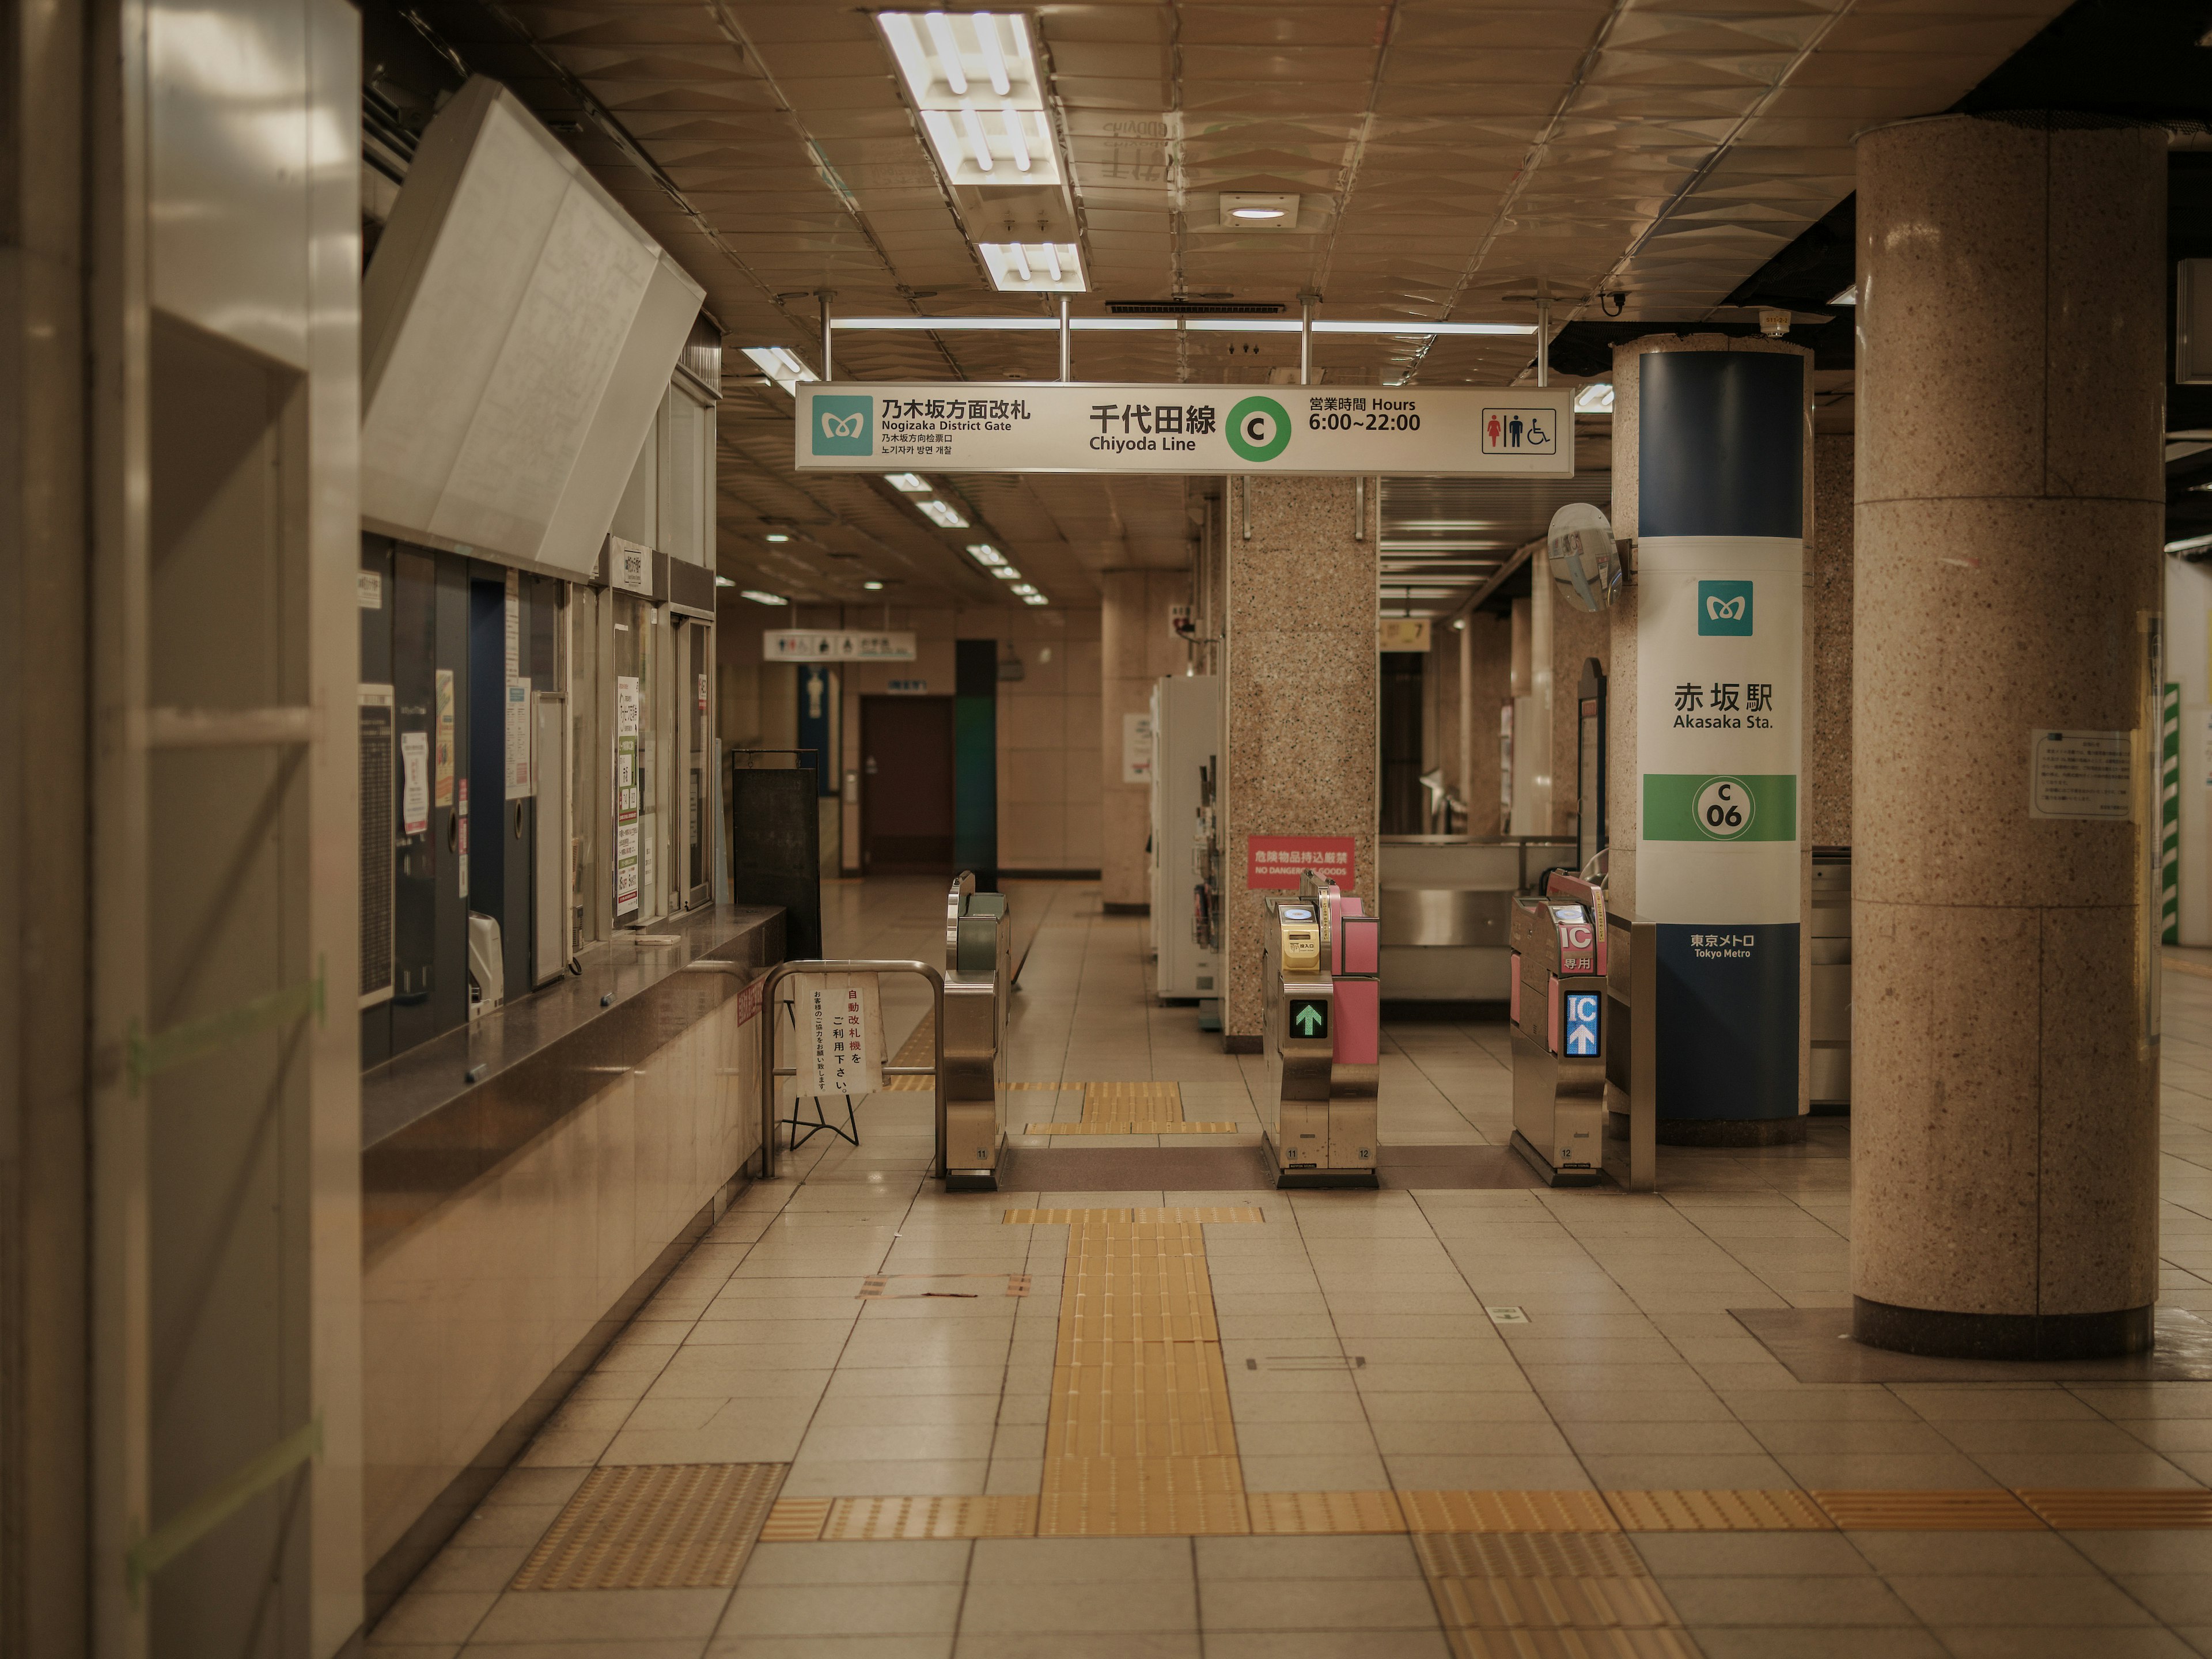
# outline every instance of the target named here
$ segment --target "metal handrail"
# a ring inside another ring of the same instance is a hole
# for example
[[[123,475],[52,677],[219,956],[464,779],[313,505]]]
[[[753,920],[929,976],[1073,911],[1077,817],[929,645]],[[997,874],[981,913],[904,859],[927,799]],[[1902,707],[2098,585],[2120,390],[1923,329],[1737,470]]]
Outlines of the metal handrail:
[[[944,1064],[944,975],[940,970],[916,960],[816,960],[788,961],[774,968],[763,981],[762,1007],[767,1026],[761,1040],[762,1178],[773,1179],[776,1172],[776,1079],[797,1076],[797,1066],[776,1067],[775,1061],[777,1026],[775,988],[787,975],[801,973],[911,972],[927,979],[933,987],[934,1032],[934,1065],[931,1067],[884,1065],[884,1075],[942,1075]],[[945,1125],[944,1088],[935,1088],[935,1152],[938,1174],[943,1173]]]

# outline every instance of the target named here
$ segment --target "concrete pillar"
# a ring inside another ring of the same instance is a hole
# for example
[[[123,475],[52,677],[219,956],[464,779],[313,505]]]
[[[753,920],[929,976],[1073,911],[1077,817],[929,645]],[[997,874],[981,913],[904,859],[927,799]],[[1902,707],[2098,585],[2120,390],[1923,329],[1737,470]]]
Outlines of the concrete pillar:
[[[1255,836],[1331,837],[1349,840],[1354,868],[1346,889],[1362,895],[1376,915],[1379,711],[1377,483],[1365,480],[1364,534],[1355,539],[1355,482],[1352,478],[1262,475],[1228,480],[1224,605],[1227,756],[1223,793],[1225,929],[1224,1046],[1233,1052],[1259,1052],[1261,1015],[1260,908],[1248,878]]]
[[[1860,140],[1854,781],[1855,868],[1852,1285],[1858,1339],[1917,1352],[1992,1358],[2057,1358],[2130,1352],[2148,1346],[2157,1281],[2156,683],[2160,597],[2166,136],[2155,127],[2043,131],[2030,118],[1954,117],[1892,125]]]
[[[1150,826],[1151,791],[1148,778],[1130,778],[1129,720],[1148,716],[1153,684],[1159,678],[1184,672],[1191,649],[1170,631],[1170,606],[1191,601],[1191,579],[1188,570],[1129,569],[1103,573],[1101,624],[1101,745],[1102,902],[1109,913],[1140,914],[1149,907],[1150,893],[1146,844]]]
[[[1613,610],[1607,796],[1613,890],[1617,903],[1657,925],[1656,1086],[1659,1139],[1671,1145],[1756,1146],[1802,1139],[1808,1105],[1809,841],[1801,790],[1802,736],[1808,689],[1805,586],[1809,568],[1810,356],[1775,341],[1710,336],[1646,337],[1616,349],[1613,498],[1617,533],[1635,539],[1635,576]]]

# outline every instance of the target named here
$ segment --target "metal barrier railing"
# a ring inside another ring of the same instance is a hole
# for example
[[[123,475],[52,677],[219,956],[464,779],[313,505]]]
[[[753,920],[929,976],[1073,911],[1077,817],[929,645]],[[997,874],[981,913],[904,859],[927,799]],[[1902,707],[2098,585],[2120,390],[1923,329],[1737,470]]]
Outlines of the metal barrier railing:
[[[910,973],[925,978],[932,986],[935,1056],[932,1066],[884,1065],[885,1076],[929,1075],[941,1078],[945,1062],[944,974],[924,962],[911,960],[818,960],[788,961],[771,969],[763,984],[762,1008],[767,1024],[760,1041],[763,1178],[773,1178],[776,1171],[777,1079],[798,1076],[798,1067],[775,1065],[776,1038],[780,1023],[775,989],[786,977],[798,974],[864,973]],[[936,1174],[942,1173],[945,1138],[945,1090],[936,1088]]]

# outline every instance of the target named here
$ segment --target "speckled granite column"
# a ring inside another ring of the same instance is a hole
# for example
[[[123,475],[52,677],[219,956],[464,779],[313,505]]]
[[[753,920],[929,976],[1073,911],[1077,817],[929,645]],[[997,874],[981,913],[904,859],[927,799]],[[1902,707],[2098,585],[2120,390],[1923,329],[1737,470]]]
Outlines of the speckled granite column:
[[[1664,1145],[1755,1146],[1802,1139],[1808,1103],[1810,841],[1802,782],[1810,707],[1806,588],[1812,532],[1809,356],[1802,348],[1762,337],[1650,336],[1616,348],[1613,495],[1616,534],[1636,539],[1635,571],[1611,611],[1607,810],[1612,891],[1616,905],[1658,925],[1656,1133]]]
[[[1917,1352],[2006,1358],[2108,1355],[2148,1346],[2157,1283],[2157,1052],[2137,823],[2094,789],[2044,794],[2042,805],[2123,815],[2049,817],[2031,811],[2033,732],[2137,735],[2145,722],[2147,629],[2160,605],[2166,136],[2155,128],[2049,131],[2018,120],[1953,117],[1890,126],[1860,140],[1854,793],[1855,868],[1852,1284],[1859,1340]]]
[[[1376,915],[1378,800],[1377,483],[1365,480],[1365,538],[1354,540],[1354,479],[1258,474],[1249,478],[1251,537],[1245,538],[1243,480],[1231,477],[1224,494],[1227,536],[1224,666],[1228,751],[1224,805],[1227,990],[1224,1012],[1224,1047],[1237,1052],[1259,1052],[1261,1025],[1260,906],[1246,880],[1253,836],[1340,836],[1352,840],[1356,890]]]

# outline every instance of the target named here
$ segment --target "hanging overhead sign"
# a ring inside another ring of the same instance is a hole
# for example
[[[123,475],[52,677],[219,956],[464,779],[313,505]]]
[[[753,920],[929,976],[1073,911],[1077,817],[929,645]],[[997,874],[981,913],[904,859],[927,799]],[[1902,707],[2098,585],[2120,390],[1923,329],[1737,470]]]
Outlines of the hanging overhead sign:
[[[916,659],[915,635],[910,631],[884,631],[854,629],[769,629],[763,632],[763,660],[772,662],[913,661]]]
[[[1368,474],[1570,477],[1574,476],[1572,388],[1339,387],[1231,385],[942,384],[847,383],[796,386],[796,465],[800,471],[875,471],[887,468],[1000,472]]]

